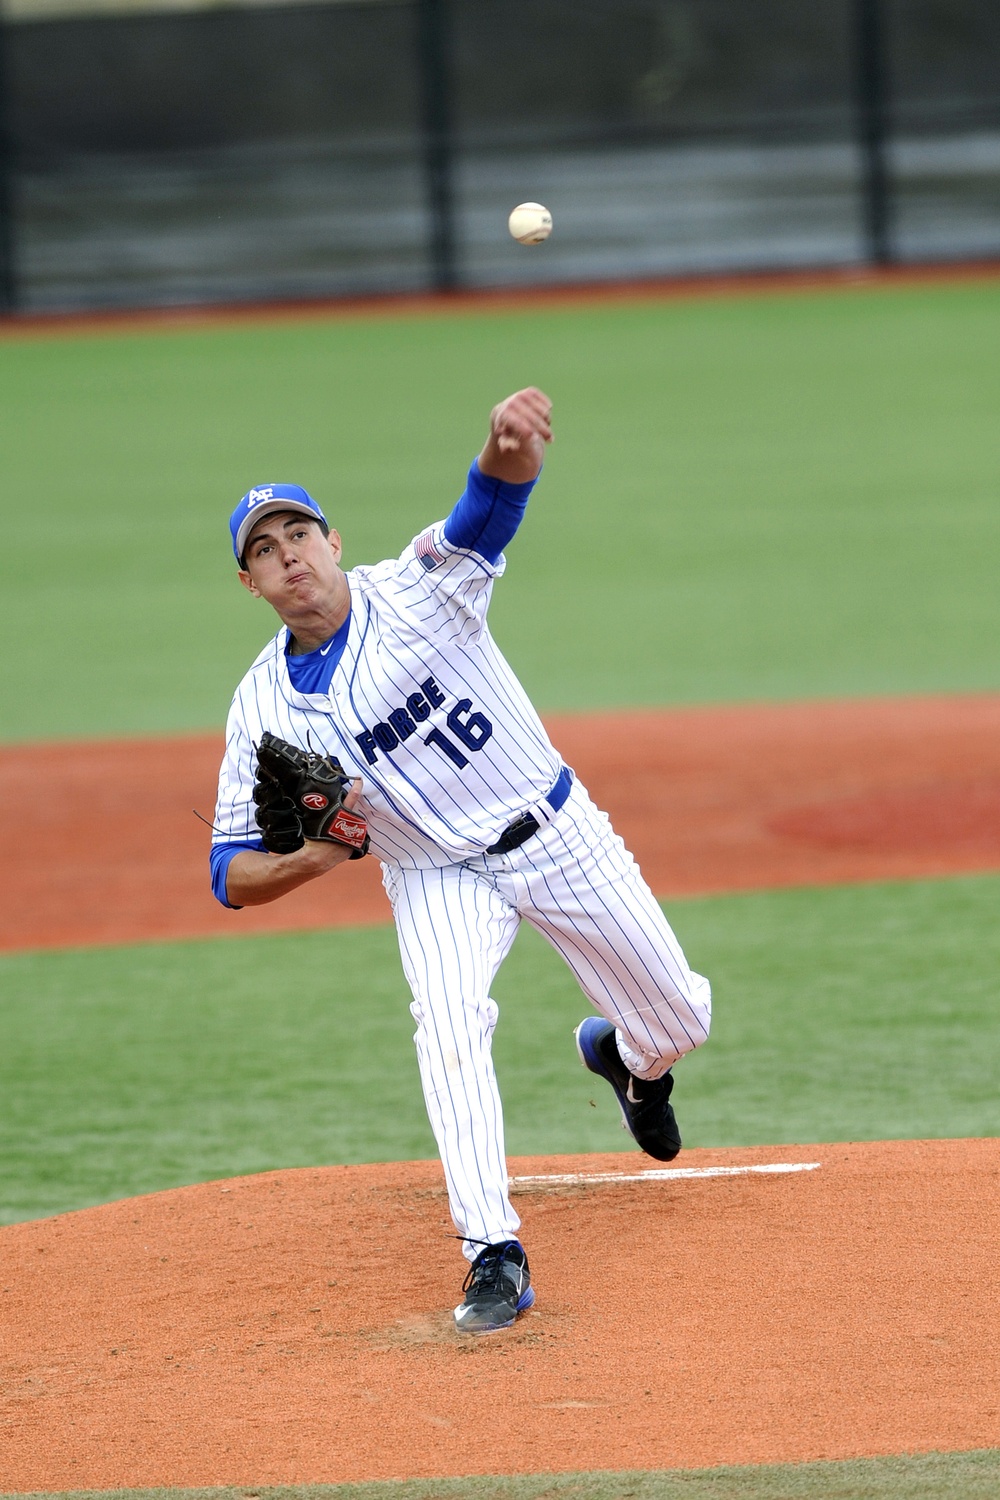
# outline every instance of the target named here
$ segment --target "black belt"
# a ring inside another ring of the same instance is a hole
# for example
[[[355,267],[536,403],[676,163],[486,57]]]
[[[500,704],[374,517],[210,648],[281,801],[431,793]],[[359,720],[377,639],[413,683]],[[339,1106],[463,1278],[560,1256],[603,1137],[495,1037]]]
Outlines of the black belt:
[[[531,813],[526,812],[519,815],[508,827],[494,845],[490,846],[484,851],[488,854],[499,854],[511,852],[529,839],[538,831],[540,824]],[[568,767],[564,767],[545,798],[554,811],[560,810],[568,798],[574,774]]]

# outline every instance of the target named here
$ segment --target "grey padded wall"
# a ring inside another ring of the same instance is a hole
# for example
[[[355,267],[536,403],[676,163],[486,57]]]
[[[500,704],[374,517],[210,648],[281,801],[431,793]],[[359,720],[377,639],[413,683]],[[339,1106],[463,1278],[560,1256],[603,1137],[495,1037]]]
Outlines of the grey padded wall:
[[[1,183],[17,305],[26,311],[382,293],[449,284],[474,287],[862,262],[874,254],[869,216],[873,158],[882,167],[885,254],[903,260],[1000,256],[1000,6],[992,0],[559,0],[361,0],[350,2],[7,23],[2,41],[8,172]],[[524,252],[505,236],[508,208],[529,197],[549,204],[557,230],[542,252]],[[867,18],[876,20],[882,55],[875,76],[858,53]],[[885,132],[874,157],[865,142],[866,120]],[[874,75],[884,93],[873,110],[862,98]]]

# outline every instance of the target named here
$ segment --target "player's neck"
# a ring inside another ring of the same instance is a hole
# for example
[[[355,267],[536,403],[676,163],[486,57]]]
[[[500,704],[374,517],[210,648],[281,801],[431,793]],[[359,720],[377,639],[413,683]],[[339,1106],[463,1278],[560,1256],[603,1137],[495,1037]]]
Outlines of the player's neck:
[[[338,591],[337,601],[327,607],[292,613],[282,613],[281,617],[290,634],[288,652],[292,655],[305,655],[317,649],[332,637],[343,624],[351,611],[351,595],[345,579],[343,591]]]

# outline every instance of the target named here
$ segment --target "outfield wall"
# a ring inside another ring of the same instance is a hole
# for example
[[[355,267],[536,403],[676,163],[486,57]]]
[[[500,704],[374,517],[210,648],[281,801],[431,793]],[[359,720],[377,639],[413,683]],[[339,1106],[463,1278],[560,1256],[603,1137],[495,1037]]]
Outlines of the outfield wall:
[[[37,15],[25,0],[13,0],[4,31],[7,172],[0,213],[6,227],[5,299],[23,310],[328,296],[900,260],[1000,257],[1000,9],[990,0],[602,0],[385,0]],[[514,246],[503,228],[509,207],[530,197],[552,206],[557,232],[541,252]]]

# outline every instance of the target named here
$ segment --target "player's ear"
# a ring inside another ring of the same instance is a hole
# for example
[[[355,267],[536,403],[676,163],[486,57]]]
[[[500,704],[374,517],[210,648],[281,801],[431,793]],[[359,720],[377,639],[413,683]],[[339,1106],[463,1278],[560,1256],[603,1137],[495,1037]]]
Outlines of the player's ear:
[[[341,538],[339,534],[335,529],[330,529],[328,536],[328,541],[335,560],[339,565],[343,550]]]
[[[243,569],[238,569],[238,577],[242,585],[256,598],[261,598],[260,592],[253,581],[250,573]]]

